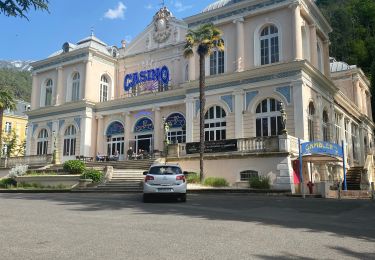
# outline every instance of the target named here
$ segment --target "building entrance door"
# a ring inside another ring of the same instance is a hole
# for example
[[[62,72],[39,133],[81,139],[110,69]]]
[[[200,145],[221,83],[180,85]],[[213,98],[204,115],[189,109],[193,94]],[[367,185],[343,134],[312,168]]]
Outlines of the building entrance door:
[[[130,140],[129,143],[130,144],[129,146],[134,148],[134,151],[136,158],[141,158],[143,154],[144,155],[152,155],[153,151],[153,135],[151,134],[145,134],[141,135],[137,135],[135,138],[135,140]],[[141,150],[144,151],[141,155]]]
[[[107,156],[113,156],[116,154],[116,150],[119,154],[119,160],[124,160],[124,137],[122,136],[110,136],[112,137],[107,137]]]

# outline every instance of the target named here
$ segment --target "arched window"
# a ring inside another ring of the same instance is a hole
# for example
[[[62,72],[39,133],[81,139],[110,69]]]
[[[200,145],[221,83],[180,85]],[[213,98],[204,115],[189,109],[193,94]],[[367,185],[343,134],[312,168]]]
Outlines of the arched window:
[[[45,106],[49,106],[52,105],[52,91],[53,83],[52,79],[48,79],[46,82],[45,89]]]
[[[224,64],[225,60],[224,59],[224,51],[222,51],[214,50],[210,55],[210,75],[213,75],[220,74],[224,73]]]
[[[225,140],[226,138],[226,113],[222,107],[218,106],[213,106],[206,112],[205,117],[205,141]]]
[[[188,63],[185,67],[185,72],[184,76],[185,74],[185,79],[184,77],[185,81],[189,81],[189,67]]]
[[[256,109],[256,137],[267,136],[272,136],[279,135],[282,129],[282,124],[280,110],[281,109],[280,102],[273,98],[269,98],[262,100],[258,105]]]
[[[37,146],[37,155],[43,155],[47,154],[48,146],[48,133],[46,129],[42,129],[39,133],[38,135]]]
[[[106,132],[107,140],[107,155],[109,156],[114,155],[118,152],[119,155],[121,160],[123,159],[124,151],[124,127],[122,123],[118,121],[116,121],[111,123],[108,127]]]
[[[328,142],[330,138],[329,137],[329,120],[327,111],[323,111],[323,125],[322,123],[323,131],[323,141],[324,141]]]
[[[260,49],[261,61],[261,65],[270,64],[274,63],[279,62],[279,35],[277,27],[273,25],[270,25],[266,27],[261,31],[260,40]]]
[[[65,130],[64,137],[64,144],[63,155],[66,156],[71,156],[75,155],[76,145],[76,128],[72,125],[71,125]]]
[[[308,112],[308,136],[310,141],[313,141],[314,139],[315,134],[314,133],[314,124],[315,108],[313,102],[311,102],[309,103]]]
[[[72,101],[78,101],[80,98],[80,75],[77,71],[73,76],[72,85]]]
[[[101,76],[100,87],[100,102],[103,102],[108,101],[108,91],[109,85],[107,77],[104,75]]]
[[[173,144],[178,143],[185,143],[186,141],[186,129],[185,125],[186,123],[185,118],[182,114],[178,113],[173,113],[166,119],[166,123],[168,124],[169,129],[167,135],[167,136],[169,143]]]

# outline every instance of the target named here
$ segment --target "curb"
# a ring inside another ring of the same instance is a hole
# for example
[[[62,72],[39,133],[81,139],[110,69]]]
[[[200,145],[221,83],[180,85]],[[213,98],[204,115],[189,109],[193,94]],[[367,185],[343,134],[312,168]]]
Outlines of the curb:
[[[290,191],[278,190],[261,190],[239,189],[194,189],[190,190],[186,190],[188,194],[215,194],[219,193],[226,194],[224,193],[235,194],[252,194],[275,195],[282,195],[291,196]],[[53,190],[45,189],[41,190],[31,189],[0,189],[0,193],[134,193],[132,194],[142,193],[142,191],[121,191],[117,190],[113,191],[109,190],[76,190]]]

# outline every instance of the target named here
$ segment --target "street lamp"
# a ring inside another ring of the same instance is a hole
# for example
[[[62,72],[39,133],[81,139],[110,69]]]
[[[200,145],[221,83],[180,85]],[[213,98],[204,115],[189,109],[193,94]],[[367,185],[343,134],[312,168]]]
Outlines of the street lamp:
[[[281,132],[282,135],[287,135],[288,133],[286,129],[286,127],[287,115],[284,107],[284,103],[282,102],[280,102],[280,106],[281,120],[282,127]]]

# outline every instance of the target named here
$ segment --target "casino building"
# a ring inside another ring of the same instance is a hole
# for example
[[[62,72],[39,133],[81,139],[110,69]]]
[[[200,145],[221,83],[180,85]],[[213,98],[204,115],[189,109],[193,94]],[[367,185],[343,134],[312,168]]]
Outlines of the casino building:
[[[222,29],[225,51],[215,51],[206,58],[206,101],[205,134],[206,141],[236,140],[235,150],[206,153],[206,164],[207,176],[225,177],[232,185],[240,185],[253,174],[269,176],[273,188],[293,190],[298,180],[298,138],[307,141],[316,140],[340,144],[345,141],[346,167],[366,168],[372,161],[374,124],[372,118],[370,84],[361,69],[335,60],[329,56],[329,34],[332,29],[312,0],[221,0],[215,2],[196,15],[179,20],[165,7],[161,8],[152,19],[150,24],[129,45],[123,40],[120,47],[108,45],[93,35],[74,43],[65,42],[61,49],[45,59],[33,63],[33,85],[31,110],[29,116],[27,155],[51,154],[55,149],[60,163],[81,156],[94,157],[97,153],[111,155],[118,151],[122,160],[126,160],[126,152],[130,147],[137,152],[140,148],[153,155],[163,150],[165,136],[170,142],[167,161],[179,162],[186,170],[199,171],[199,161],[197,155],[186,150],[186,143],[199,142],[198,55],[188,59],[183,58],[184,38],[187,30],[209,22]],[[303,163],[304,182],[313,181],[337,180],[342,178],[342,163],[338,160],[327,160],[317,157]],[[288,135],[280,135],[282,123],[280,109],[281,101],[287,115],[286,128]]]

